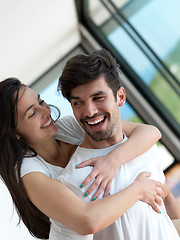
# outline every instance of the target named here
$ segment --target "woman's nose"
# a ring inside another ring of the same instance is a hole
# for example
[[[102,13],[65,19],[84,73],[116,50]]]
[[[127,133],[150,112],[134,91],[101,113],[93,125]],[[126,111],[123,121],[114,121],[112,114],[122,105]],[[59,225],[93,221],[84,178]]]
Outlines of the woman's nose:
[[[41,106],[40,110],[41,110],[42,115],[50,115],[51,114],[51,110],[50,110],[49,106]]]

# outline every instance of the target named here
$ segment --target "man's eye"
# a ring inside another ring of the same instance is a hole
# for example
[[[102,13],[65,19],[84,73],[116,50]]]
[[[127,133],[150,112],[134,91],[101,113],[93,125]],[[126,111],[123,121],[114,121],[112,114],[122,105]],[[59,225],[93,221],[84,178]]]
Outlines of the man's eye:
[[[95,100],[101,100],[105,98],[101,96],[97,97],[92,98]]]
[[[82,103],[80,102],[74,102],[73,104],[74,106],[78,106]]]

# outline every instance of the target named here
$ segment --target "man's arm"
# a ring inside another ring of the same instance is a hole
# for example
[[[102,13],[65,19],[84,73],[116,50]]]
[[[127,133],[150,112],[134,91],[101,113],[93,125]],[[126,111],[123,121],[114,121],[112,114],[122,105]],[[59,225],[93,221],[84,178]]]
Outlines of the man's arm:
[[[164,195],[163,200],[168,214],[171,219],[180,219],[180,202],[177,201],[171,192],[166,183],[163,186],[162,190],[164,191]]]

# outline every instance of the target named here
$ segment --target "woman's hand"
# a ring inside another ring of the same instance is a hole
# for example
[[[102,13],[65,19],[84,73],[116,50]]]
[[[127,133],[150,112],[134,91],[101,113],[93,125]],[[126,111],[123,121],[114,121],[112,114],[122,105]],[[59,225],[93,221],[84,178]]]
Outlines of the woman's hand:
[[[162,203],[162,199],[164,195],[164,193],[162,190],[162,185],[160,182],[150,179],[147,178],[151,176],[151,173],[147,172],[142,172],[144,173],[140,173],[136,178],[133,184],[137,184],[137,188],[138,186],[140,189],[140,196],[139,200],[140,200],[147,203],[152,206],[153,209],[158,213],[160,213],[160,211],[159,207]]]
[[[114,177],[119,168],[119,164],[118,161],[111,157],[111,154],[107,154],[106,156],[98,157],[89,159],[89,160],[84,161],[79,165],[75,167],[80,168],[87,166],[93,166],[93,170],[91,172],[84,180],[80,185],[84,187],[94,179],[95,179],[91,186],[87,189],[88,195],[96,189],[98,189],[97,190],[92,197],[93,201],[94,200],[104,191],[104,193],[103,197],[104,197],[108,196],[111,184]]]

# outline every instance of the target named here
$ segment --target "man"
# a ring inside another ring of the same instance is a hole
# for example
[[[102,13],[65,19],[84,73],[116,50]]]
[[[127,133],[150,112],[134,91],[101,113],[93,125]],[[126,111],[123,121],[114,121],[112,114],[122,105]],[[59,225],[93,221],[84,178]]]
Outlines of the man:
[[[68,61],[59,80],[59,87],[62,91],[63,96],[69,100],[72,106],[75,117],[81,126],[85,131],[85,137],[80,147],[78,147],[72,157],[73,161],[70,161],[68,165],[59,177],[60,180],[85,201],[90,201],[93,194],[89,194],[86,190],[89,186],[79,187],[80,183],[89,173],[92,169],[90,166],[83,169],[75,169],[75,164],[81,163],[84,160],[94,157],[105,155],[127,139],[122,131],[121,122],[120,107],[124,104],[126,97],[125,91],[120,82],[121,74],[118,66],[115,60],[108,51],[102,49],[87,56],[79,54]],[[171,221],[166,212],[164,204],[161,207],[161,214],[157,214],[148,204],[139,201],[109,227],[102,231],[94,235],[94,239],[103,240],[133,240],[160,240],[166,240],[179,239],[178,235]],[[180,218],[180,209],[175,199],[165,184],[165,179],[162,171],[159,166],[158,155],[156,145],[140,156],[125,164],[120,168],[114,179],[110,190],[110,194],[114,194],[128,186],[141,171],[151,171],[153,179],[161,181],[164,185],[164,189],[165,193],[164,200],[168,214],[172,218]]]

